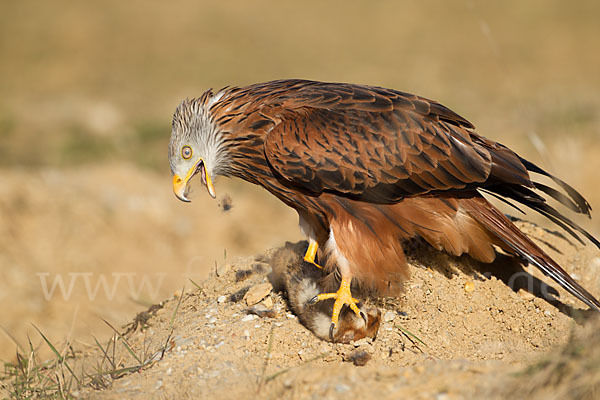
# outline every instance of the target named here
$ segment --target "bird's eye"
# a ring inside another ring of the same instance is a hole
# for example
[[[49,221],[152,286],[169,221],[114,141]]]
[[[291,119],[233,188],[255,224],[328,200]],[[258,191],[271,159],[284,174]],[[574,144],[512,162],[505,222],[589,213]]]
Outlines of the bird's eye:
[[[193,153],[192,149],[191,147],[186,145],[187,146],[182,147],[181,154],[183,158],[187,160],[191,158]]]

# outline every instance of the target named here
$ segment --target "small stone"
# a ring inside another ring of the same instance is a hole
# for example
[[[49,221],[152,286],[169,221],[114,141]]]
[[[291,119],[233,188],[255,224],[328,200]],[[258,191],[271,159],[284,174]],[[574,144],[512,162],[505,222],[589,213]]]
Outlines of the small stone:
[[[218,303],[223,303],[225,302],[227,297],[223,295],[222,295],[218,297],[217,300]]]
[[[470,280],[465,283],[464,288],[465,292],[470,293],[472,293],[475,289],[475,285],[473,281],[471,280]]]
[[[228,272],[234,268],[234,267],[232,264],[228,263],[226,264],[218,265],[215,272],[218,277],[220,277],[224,275]]]
[[[245,339],[249,339],[250,337],[250,332],[248,330],[244,330],[243,332],[243,336]]]
[[[172,369],[170,366],[166,371],[166,375],[170,376],[171,374],[172,376]]]
[[[215,324],[213,323],[217,322],[217,318],[213,316],[213,317],[210,318],[208,322],[211,324]]]
[[[241,320],[242,322],[246,322],[251,321],[257,318],[257,316],[253,314],[247,314],[249,315],[245,315]]]
[[[163,381],[162,380],[158,380],[155,385],[154,388],[154,390],[157,390],[161,388],[163,384]]]
[[[394,320],[396,316],[395,312],[391,311],[386,311],[384,315],[384,322],[390,322]]]
[[[340,383],[335,385],[335,391],[339,393],[343,393],[347,392],[351,389],[350,386],[343,384]]]
[[[263,305],[267,308],[269,308],[273,307],[273,301],[271,297],[269,296],[268,296],[260,303]]]
[[[246,293],[243,298],[246,302],[249,307],[256,304],[266,297],[273,289],[272,285],[268,282],[262,283],[254,286],[249,289]]]
[[[552,313],[550,311],[546,310],[545,312],[544,310],[544,315],[550,317],[552,316]]]
[[[323,342],[322,344],[321,342],[319,349],[320,353],[324,353],[330,351],[331,349],[329,344],[325,342]]]
[[[528,301],[532,301],[535,297],[536,296],[522,288],[517,292],[517,293],[522,299]]]
[[[371,356],[368,352],[361,350],[353,350],[345,359],[345,361],[351,362],[356,366],[362,366],[366,365],[371,358]]]

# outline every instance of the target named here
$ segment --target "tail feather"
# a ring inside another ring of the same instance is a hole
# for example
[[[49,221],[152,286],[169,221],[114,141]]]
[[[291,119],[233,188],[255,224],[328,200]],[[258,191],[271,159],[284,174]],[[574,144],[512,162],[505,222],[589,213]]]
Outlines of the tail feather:
[[[476,197],[462,200],[461,206],[475,219],[488,230],[497,237],[511,249],[537,267],[546,275],[554,280],[567,291],[595,310],[600,312],[600,302],[591,294],[579,284],[549,256],[521,231],[504,215],[483,198]]]
[[[564,190],[573,201],[577,212],[584,214],[591,218],[591,207],[585,198],[576,190],[565,182],[529,161],[521,157],[519,157],[521,161],[527,170],[547,177],[551,179]],[[557,197],[551,193],[545,192],[558,201],[570,207],[570,206],[562,202],[561,199],[563,195],[558,192],[561,196]],[[545,190],[537,186],[542,184],[534,182],[534,185],[539,189],[543,191]]]
[[[562,214],[547,203],[545,199],[528,188],[523,186],[515,185],[494,185],[487,188],[489,191],[522,204],[543,215],[562,228],[581,243],[584,244],[584,242],[576,232],[578,232],[584,236],[600,249],[600,242],[588,232],[570,219]],[[589,208],[585,210],[589,212]]]

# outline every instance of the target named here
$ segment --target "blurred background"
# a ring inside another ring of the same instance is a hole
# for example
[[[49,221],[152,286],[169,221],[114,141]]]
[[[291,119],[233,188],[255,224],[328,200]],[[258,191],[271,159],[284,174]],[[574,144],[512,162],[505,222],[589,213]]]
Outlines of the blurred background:
[[[283,78],[301,78],[379,85],[412,92],[441,102],[476,124],[478,132],[503,143],[572,184],[586,196],[594,209],[600,209],[600,2],[593,0],[573,2],[544,0],[492,2],[484,1],[270,2],[233,0],[222,2],[101,1],[97,2],[2,0],[0,8],[0,359],[13,359],[17,344],[26,348],[28,335],[35,347],[42,342],[32,323],[56,343],[66,339],[87,344],[109,332],[102,318],[119,327],[148,306],[172,295],[191,279],[200,284],[209,269],[299,238],[296,214],[259,189],[241,182],[222,179],[217,183],[217,202],[198,189],[191,204],[182,204],[173,197],[167,155],[171,115],[182,98],[198,96],[208,89]],[[581,223],[595,235],[600,235],[599,217]],[[223,195],[231,196],[233,208],[225,213]]]

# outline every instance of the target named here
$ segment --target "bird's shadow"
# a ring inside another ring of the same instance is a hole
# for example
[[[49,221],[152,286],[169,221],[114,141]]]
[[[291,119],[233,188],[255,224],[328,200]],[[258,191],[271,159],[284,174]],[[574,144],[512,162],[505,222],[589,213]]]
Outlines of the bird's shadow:
[[[514,256],[501,253],[497,253],[496,258],[492,263],[485,263],[479,262],[467,255],[456,257],[437,250],[421,239],[414,239],[404,244],[407,260],[415,267],[426,268],[436,271],[449,279],[460,272],[477,280],[487,280],[494,277],[502,282],[516,293],[521,289],[545,301],[555,307],[560,312],[572,318],[578,323],[582,323],[596,313],[591,310],[585,310],[573,307],[560,300],[558,290],[553,286],[531,274],[527,269],[528,265],[527,261]]]

